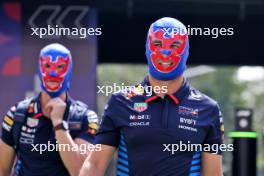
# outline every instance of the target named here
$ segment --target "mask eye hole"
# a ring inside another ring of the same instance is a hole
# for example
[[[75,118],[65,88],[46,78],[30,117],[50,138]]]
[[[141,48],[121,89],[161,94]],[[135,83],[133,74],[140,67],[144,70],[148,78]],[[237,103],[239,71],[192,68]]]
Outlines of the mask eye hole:
[[[57,69],[58,67],[58,71],[59,71],[63,70],[66,66],[66,64],[64,63],[60,63],[62,64],[58,65]]]
[[[174,41],[171,45],[170,48],[180,48],[182,46],[183,42],[182,40],[178,40]]]
[[[51,66],[47,63],[44,63],[43,66],[45,69],[49,69],[50,67]]]
[[[152,42],[154,46],[158,47],[162,47],[162,42],[160,40],[154,39]]]

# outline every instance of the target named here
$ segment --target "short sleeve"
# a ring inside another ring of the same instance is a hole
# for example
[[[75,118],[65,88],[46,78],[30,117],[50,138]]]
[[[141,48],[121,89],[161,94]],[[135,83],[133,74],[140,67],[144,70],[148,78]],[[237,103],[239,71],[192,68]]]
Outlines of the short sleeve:
[[[218,105],[215,106],[217,107],[215,107],[211,117],[212,119],[208,132],[207,136],[204,142],[204,145],[207,145],[211,147],[211,150],[213,149],[213,151],[209,151],[211,153],[213,153],[222,154],[221,147],[222,144],[224,144],[224,127],[223,118],[222,114]]]
[[[16,107],[14,106],[4,115],[3,120],[1,127],[2,132],[1,134],[1,138],[3,142],[12,147],[14,146],[14,141],[12,132],[13,132],[14,119],[14,115],[16,110]]]
[[[102,118],[102,122],[98,131],[96,135],[95,143],[98,144],[100,144],[112,146],[117,148],[119,144],[120,136],[120,132],[118,128],[116,127],[114,119],[117,111],[117,104],[115,99],[115,95],[112,95],[108,102],[108,103],[105,108],[103,117]]]
[[[83,123],[82,128],[80,132],[76,137],[76,138],[80,138],[90,143],[94,143],[94,141],[95,135],[98,129],[99,125],[99,119],[97,115],[94,111],[90,110],[87,110],[85,117],[83,119]]]

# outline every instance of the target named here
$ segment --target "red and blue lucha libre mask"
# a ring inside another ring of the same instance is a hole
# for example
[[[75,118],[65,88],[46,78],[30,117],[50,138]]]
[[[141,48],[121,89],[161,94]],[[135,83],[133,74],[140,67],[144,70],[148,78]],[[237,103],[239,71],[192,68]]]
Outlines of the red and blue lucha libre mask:
[[[189,46],[187,30],[185,26],[181,22],[174,18],[164,17],[151,24],[148,34],[146,44],[146,54],[148,62],[148,70],[150,75],[156,79],[161,80],[170,80],[174,79],[183,74],[186,67],[186,64],[189,53]]]
[[[58,97],[64,92],[69,89],[69,81],[72,71],[72,60],[70,51],[67,48],[60,44],[55,43],[46,46],[42,49],[40,53],[39,64],[39,78],[40,76],[42,90],[43,90],[48,93],[51,97]]]

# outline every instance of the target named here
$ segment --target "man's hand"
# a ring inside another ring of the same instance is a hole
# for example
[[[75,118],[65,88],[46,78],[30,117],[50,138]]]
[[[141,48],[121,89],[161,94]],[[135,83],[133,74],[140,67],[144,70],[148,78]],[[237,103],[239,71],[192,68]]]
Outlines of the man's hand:
[[[50,116],[50,118],[53,124],[53,126],[55,126],[61,123],[62,123],[64,113],[66,108],[66,104],[61,98],[57,97],[58,98],[52,98],[45,107],[46,110]]]
[[[101,145],[101,147],[102,147],[100,151],[91,151],[90,156],[89,154],[85,161],[80,172],[79,176],[104,176],[105,171],[107,168],[110,162],[113,157],[114,153],[116,150],[116,148],[111,146],[105,145]]]
[[[7,176],[11,175],[11,172],[15,157],[15,150],[10,146],[5,143],[0,139],[0,157],[1,155],[0,160],[0,176]]]

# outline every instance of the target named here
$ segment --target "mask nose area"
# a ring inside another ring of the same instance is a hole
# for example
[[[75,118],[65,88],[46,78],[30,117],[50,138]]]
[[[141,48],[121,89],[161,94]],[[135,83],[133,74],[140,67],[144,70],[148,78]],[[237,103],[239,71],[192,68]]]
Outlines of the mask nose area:
[[[49,75],[53,77],[56,77],[57,75],[58,74],[54,71],[50,72],[49,71]]]
[[[160,50],[160,54],[164,55],[166,57],[170,55],[171,55],[172,51],[170,50]]]

